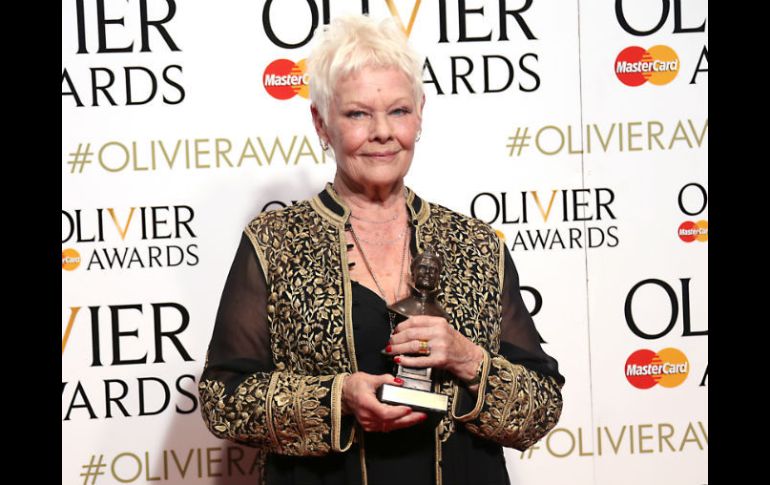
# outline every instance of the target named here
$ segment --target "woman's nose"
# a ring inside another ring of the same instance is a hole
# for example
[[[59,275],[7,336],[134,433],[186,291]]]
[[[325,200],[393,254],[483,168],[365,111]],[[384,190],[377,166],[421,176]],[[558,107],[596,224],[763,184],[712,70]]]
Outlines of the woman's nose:
[[[392,135],[392,129],[386,114],[384,113],[376,113],[372,119],[372,133],[371,135],[372,139],[382,142],[385,142],[391,139]]]

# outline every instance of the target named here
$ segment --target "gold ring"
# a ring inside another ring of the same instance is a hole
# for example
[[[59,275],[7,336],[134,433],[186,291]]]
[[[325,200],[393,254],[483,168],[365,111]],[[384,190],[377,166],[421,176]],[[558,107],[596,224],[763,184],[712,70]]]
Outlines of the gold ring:
[[[419,353],[424,354],[430,354],[430,348],[429,344],[427,340],[421,340],[423,339],[419,340]]]

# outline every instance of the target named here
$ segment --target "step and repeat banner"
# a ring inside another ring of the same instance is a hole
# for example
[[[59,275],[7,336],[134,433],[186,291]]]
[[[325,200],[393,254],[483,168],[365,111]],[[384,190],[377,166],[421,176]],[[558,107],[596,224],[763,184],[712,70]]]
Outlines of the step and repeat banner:
[[[708,470],[708,103],[708,14],[706,0],[455,1],[321,0],[64,0],[62,10],[62,484],[255,484],[259,476],[257,450],[216,439],[207,430],[201,417],[196,391],[224,282],[245,224],[259,212],[283,207],[316,194],[334,175],[336,163],[322,152],[311,119],[305,64],[316,28],[338,15],[364,12],[375,18],[395,17],[425,60],[423,78],[426,94],[422,135],[406,182],[419,196],[490,223],[504,238],[519,271],[522,294],[550,355],[556,358],[565,377],[563,414],[556,428],[527,451],[504,450],[513,484],[705,484]]]

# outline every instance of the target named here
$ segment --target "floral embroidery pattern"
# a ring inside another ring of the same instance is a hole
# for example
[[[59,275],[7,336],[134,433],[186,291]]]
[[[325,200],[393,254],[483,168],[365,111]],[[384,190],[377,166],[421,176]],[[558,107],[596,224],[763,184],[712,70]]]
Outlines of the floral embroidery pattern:
[[[534,444],[556,425],[561,414],[562,400],[560,389],[555,379],[530,370],[520,365],[511,363],[500,357],[494,357],[492,360],[482,409],[477,418],[466,423],[467,429],[475,434],[495,441],[503,445],[523,451]]]

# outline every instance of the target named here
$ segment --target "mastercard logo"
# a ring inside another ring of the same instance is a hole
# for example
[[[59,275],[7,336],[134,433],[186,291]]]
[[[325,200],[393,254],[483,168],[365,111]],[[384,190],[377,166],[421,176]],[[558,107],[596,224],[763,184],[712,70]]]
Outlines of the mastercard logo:
[[[619,80],[625,84],[632,87],[639,86],[647,82],[657,85],[664,85],[669,83],[677,76],[680,66],[679,58],[674,50],[667,46],[657,45],[647,50],[637,46],[631,46],[620,52],[615,61],[615,73]]]
[[[80,254],[75,250],[70,248],[62,251],[62,270],[74,271],[80,264],[81,260]]]
[[[681,240],[688,243],[695,241],[705,242],[708,241],[708,221],[704,220],[701,220],[696,222],[686,221],[681,224],[678,229],[678,235]]]
[[[273,97],[280,100],[286,100],[298,95],[306,99],[309,99],[309,77],[306,71],[306,60],[303,59],[296,63],[290,60],[284,59],[278,59],[269,64],[266,68],[263,75],[263,84],[266,91]]]
[[[686,356],[679,349],[667,348],[656,353],[651,350],[643,349],[636,351],[627,359],[625,367],[625,374],[629,383],[638,389],[649,389],[657,384],[669,388],[676,387],[686,380],[689,373],[689,362]]]

